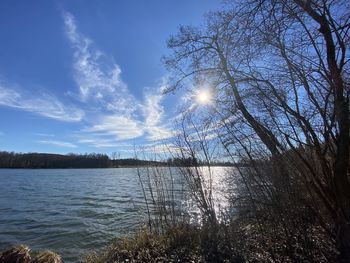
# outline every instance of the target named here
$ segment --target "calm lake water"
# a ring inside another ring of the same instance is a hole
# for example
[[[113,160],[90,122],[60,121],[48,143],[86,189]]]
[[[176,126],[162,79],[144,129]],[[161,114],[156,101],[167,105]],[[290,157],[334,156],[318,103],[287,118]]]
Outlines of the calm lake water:
[[[106,245],[115,237],[127,234],[136,230],[145,223],[146,218],[145,211],[145,204],[136,169],[130,168],[120,168],[116,169],[0,169],[0,251],[12,245],[25,243],[33,250],[50,249],[59,253],[63,258],[65,262],[78,262],[81,255],[90,251],[101,248]]]

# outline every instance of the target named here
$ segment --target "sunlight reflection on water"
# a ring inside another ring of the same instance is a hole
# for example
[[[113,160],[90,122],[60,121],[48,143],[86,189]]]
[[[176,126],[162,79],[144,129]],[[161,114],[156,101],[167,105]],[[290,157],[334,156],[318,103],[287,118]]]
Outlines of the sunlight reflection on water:
[[[233,169],[232,167],[211,167],[210,170],[206,167],[200,167],[200,173],[202,173],[204,178],[205,178],[203,188],[205,189],[205,193],[208,197],[210,186],[210,179],[211,181],[212,193],[212,197],[215,213],[220,220],[225,213],[231,213],[229,205],[229,201],[232,195],[233,195],[232,191],[234,182],[234,177],[232,173]],[[200,210],[197,206],[195,200],[192,198],[188,198],[183,202],[187,202],[185,206],[191,217],[191,222],[196,223],[201,222],[201,215]]]

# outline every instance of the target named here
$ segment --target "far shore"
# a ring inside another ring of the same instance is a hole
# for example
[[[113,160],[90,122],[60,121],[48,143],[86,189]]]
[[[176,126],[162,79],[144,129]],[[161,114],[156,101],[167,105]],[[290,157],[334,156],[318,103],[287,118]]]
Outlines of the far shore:
[[[131,166],[133,165],[127,166],[123,166],[103,167],[0,167],[0,169],[4,170],[5,169],[12,169],[10,170],[18,169],[25,170],[29,169],[36,170],[42,169],[40,170],[49,170],[60,169],[64,170],[73,169],[80,169],[78,170],[87,169],[108,169],[129,168],[153,168],[151,167],[167,168],[171,167],[172,168],[181,167],[179,166],[174,166],[165,164],[163,165],[139,165]],[[209,165],[212,167],[246,167],[248,166],[243,164],[229,165],[224,165],[217,164],[213,165]],[[197,167],[208,167],[207,163],[202,165],[198,165]],[[196,166],[191,166],[194,167]]]

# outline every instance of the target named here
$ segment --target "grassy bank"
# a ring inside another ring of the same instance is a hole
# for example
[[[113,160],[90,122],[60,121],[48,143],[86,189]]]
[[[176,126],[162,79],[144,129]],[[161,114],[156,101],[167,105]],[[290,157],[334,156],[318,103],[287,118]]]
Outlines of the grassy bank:
[[[235,263],[252,262],[318,262],[322,263],[331,262],[337,262],[338,253],[332,240],[328,238],[326,233],[316,224],[304,221],[303,225],[295,230],[295,218],[286,219],[282,222],[278,222],[265,214],[264,223],[260,223],[255,219],[242,216],[230,222],[213,224],[205,224],[201,226],[196,226],[189,224],[182,224],[172,225],[160,232],[151,232],[145,229],[127,237],[117,238],[107,247],[90,253],[82,257],[80,262],[85,263],[157,262],[231,262]],[[33,252],[26,246],[22,245],[0,253],[0,263],[16,262],[29,263],[33,262],[40,263],[61,263],[60,256],[50,251]]]
[[[161,233],[154,233],[144,230],[129,237],[117,238],[107,248],[87,254],[83,259],[84,263],[143,262],[232,262],[236,263],[249,262],[337,262],[337,251],[334,245],[322,228],[314,224],[303,224],[301,228],[295,230],[294,218],[287,219],[283,222],[276,222],[274,218],[269,218],[266,213],[263,225],[253,218],[242,217],[227,223],[209,224],[198,227],[188,224],[182,224],[170,226]]]
[[[60,255],[59,255],[54,252],[48,250],[42,251],[32,251],[28,246],[24,245],[18,245],[20,246],[15,246],[8,249],[0,252],[0,263],[62,263],[62,261]]]

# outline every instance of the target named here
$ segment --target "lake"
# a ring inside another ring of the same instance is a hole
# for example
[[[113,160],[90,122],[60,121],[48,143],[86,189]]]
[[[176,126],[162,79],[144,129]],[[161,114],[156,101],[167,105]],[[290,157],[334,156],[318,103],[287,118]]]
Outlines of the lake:
[[[58,252],[65,262],[77,262],[80,256],[95,249],[99,249],[106,245],[115,237],[128,234],[140,228],[146,222],[145,203],[136,168],[119,168],[117,169],[0,169],[0,251],[14,244],[27,244],[33,250],[49,249]],[[217,170],[222,168],[216,167]]]

